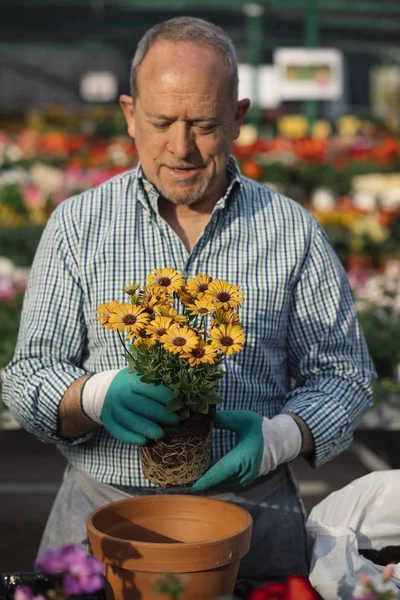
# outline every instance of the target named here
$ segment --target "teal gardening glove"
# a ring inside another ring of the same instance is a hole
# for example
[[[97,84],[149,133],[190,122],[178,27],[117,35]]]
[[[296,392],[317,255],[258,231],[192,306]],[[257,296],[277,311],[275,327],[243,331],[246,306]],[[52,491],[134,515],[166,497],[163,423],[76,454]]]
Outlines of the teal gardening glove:
[[[216,463],[200,478],[190,487],[193,491],[198,492],[214,487],[226,490],[235,490],[248,486],[258,477],[266,474],[273,470],[280,464],[294,459],[300,453],[302,445],[302,437],[299,426],[291,416],[283,414],[277,416],[272,419],[268,419],[252,411],[245,410],[241,411],[219,410],[216,415],[213,426],[220,429],[235,431],[238,435],[239,440],[235,447]]]
[[[179,421],[179,416],[169,411],[167,406],[173,395],[172,391],[164,385],[154,385],[143,383],[137,373],[132,373],[129,368],[101,372],[92,376],[85,382],[81,392],[81,407],[84,413],[95,422],[102,425],[112,436],[126,443],[138,445],[145,445],[149,439],[156,440],[162,439],[165,434],[161,425],[176,425]]]

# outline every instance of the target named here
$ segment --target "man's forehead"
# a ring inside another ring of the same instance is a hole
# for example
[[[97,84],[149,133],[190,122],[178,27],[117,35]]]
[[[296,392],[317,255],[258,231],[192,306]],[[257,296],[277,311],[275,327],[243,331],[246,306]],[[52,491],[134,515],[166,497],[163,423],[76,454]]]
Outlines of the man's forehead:
[[[156,79],[161,79],[166,84],[173,85],[184,76],[188,77],[192,76],[197,77],[206,72],[213,72],[223,78],[224,66],[228,72],[227,65],[224,58],[220,52],[214,48],[192,42],[183,41],[179,42],[165,41],[161,40],[156,42],[149,50],[139,68],[138,75],[139,79],[143,77],[152,81]]]

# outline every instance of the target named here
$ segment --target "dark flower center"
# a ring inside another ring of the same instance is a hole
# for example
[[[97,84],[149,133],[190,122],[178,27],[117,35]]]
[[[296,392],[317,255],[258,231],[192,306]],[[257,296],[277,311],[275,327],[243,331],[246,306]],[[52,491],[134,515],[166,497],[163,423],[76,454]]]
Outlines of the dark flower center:
[[[224,346],[229,346],[233,345],[234,342],[232,338],[228,336],[222,336],[220,339],[220,343]]]
[[[161,336],[165,334],[167,330],[165,329],[167,328],[159,328],[157,331],[157,335]]]
[[[199,314],[206,314],[208,313],[208,309],[204,307],[203,308],[199,308],[198,311]]]
[[[199,284],[197,290],[198,288],[198,292],[205,292],[208,288],[208,284],[204,283],[203,284]]]
[[[179,346],[184,346],[186,343],[186,339],[182,337],[176,337],[174,340],[174,345]]]
[[[136,323],[137,321],[137,317],[133,315],[129,314],[131,315],[126,315],[124,318],[124,323],[127,325],[132,325]]]
[[[227,292],[222,292],[218,294],[218,300],[222,302],[227,302],[231,299],[231,295]]]
[[[205,355],[205,351],[204,348],[200,348],[202,349],[194,349],[192,350],[192,354],[194,358],[201,358]]]
[[[172,283],[170,278],[166,277],[162,277],[158,280],[158,284],[161,286],[168,287]]]

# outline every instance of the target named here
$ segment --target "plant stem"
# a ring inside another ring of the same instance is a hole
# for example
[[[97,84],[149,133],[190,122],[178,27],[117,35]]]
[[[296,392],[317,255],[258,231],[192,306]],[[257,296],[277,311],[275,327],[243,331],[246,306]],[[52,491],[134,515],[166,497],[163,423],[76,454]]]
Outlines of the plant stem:
[[[131,354],[127,348],[123,339],[119,331],[117,330],[118,335],[121,342],[127,354],[134,360],[133,356]]]

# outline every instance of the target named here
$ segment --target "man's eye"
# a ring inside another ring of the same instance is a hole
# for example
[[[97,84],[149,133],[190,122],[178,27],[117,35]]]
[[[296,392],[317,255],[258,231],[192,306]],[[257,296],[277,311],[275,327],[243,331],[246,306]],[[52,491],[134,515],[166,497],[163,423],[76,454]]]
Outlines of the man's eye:
[[[217,125],[214,124],[210,125],[198,126],[198,130],[202,133],[209,133],[213,132],[216,128],[216,126]]]
[[[162,130],[168,128],[169,125],[165,123],[154,123],[153,125],[156,129],[160,129]]]

